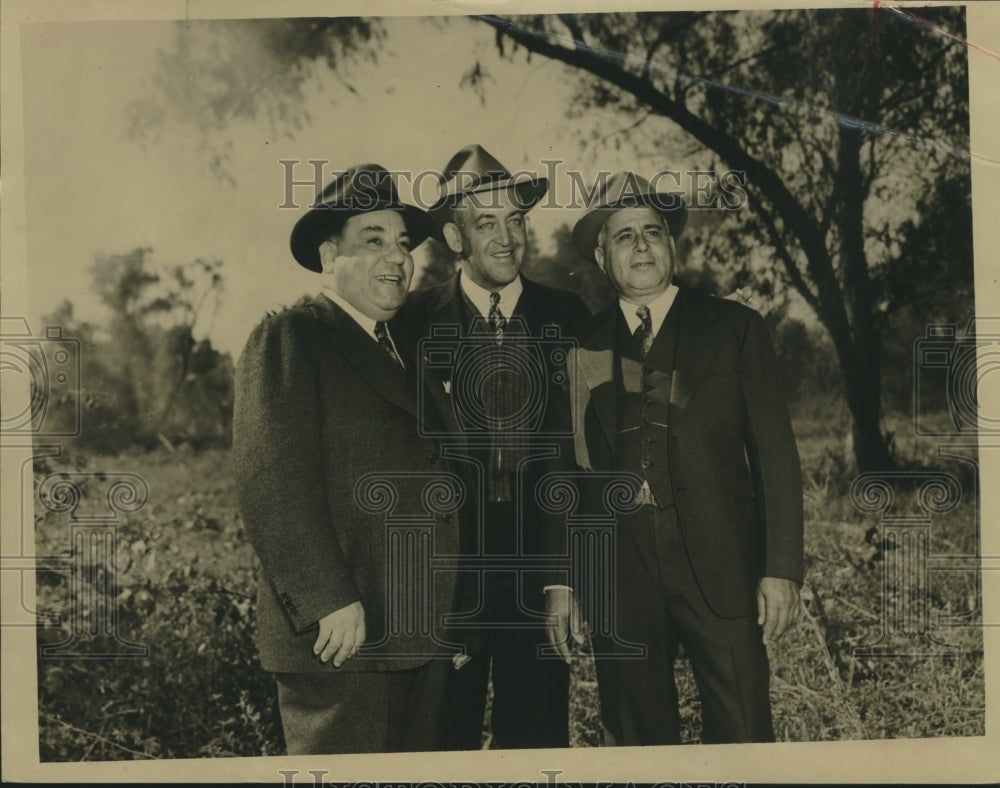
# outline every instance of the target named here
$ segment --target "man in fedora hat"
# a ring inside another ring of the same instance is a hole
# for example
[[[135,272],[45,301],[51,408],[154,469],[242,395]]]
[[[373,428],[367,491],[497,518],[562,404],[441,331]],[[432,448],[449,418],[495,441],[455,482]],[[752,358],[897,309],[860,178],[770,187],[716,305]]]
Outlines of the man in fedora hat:
[[[546,610],[564,617],[571,613],[565,573],[545,566],[545,556],[565,555],[564,527],[537,504],[534,489],[541,475],[573,463],[568,423],[561,432],[556,417],[561,412],[553,397],[565,396],[565,389],[551,384],[560,364],[561,329],[590,316],[579,296],[533,282],[520,274],[527,244],[526,214],[539,202],[549,188],[546,178],[517,178],[478,144],[459,150],[443,169],[439,199],[430,211],[436,225],[435,237],[459,257],[459,272],[445,283],[412,294],[396,321],[414,344],[424,340],[421,358],[428,391],[447,401],[443,410],[452,414],[452,454],[463,456],[477,483],[463,519],[464,599],[459,619],[466,624],[471,659],[451,674],[446,696],[447,724],[443,748],[479,749],[489,676],[493,680],[492,743],[502,748],[568,747],[568,645],[548,640]]]
[[[579,348],[569,353],[569,377],[578,381],[572,395],[577,463],[583,469],[633,475],[635,498],[616,524],[615,642],[595,642],[603,724],[608,745],[654,745],[680,742],[678,703],[673,667],[680,646],[691,662],[701,699],[704,743],[773,741],[766,645],[775,641],[797,617],[803,568],[802,541],[803,518],[800,467],[776,361],[763,318],[755,311],[732,300],[704,295],[674,282],[676,243],[687,221],[686,207],[679,195],[657,191],[634,173],[620,173],[611,178],[573,229],[573,245],[601,268],[619,295],[619,301],[578,328]],[[644,646],[645,656],[634,659],[636,643]]]
[[[258,642],[263,668],[276,674],[280,711],[289,754],[426,750],[436,748],[443,686],[451,661],[438,624],[454,605],[455,569],[437,566],[432,587],[409,588],[406,578],[428,576],[427,556],[458,555],[457,503],[462,492],[456,476],[444,472],[436,442],[419,435],[413,364],[405,370],[387,323],[405,301],[413,269],[411,251],[427,237],[431,225],[424,211],[400,203],[387,170],[371,163],[348,169],[322,192],[317,205],[299,219],[291,235],[291,253],[302,266],[317,273],[320,292],[264,319],[250,335],[237,367],[234,424],[234,466],[240,510],[263,569],[258,591]],[[409,538],[421,547],[410,553],[396,549]],[[402,518],[410,527],[394,527],[391,518]]]

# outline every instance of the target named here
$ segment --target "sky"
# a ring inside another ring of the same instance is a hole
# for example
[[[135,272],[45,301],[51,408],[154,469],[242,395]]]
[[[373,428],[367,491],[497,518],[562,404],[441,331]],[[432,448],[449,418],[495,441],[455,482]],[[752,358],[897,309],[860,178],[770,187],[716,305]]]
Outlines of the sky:
[[[300,160],[294,178],[311,179],[310,158],[328,161],[328,173],[364,161],[377,161],[391,170],[441,169],[456,150],[473,142],[479,143],[510,169],[544,170],[543,159],[562,158],[586,171],[637,167],[627,150],[604,149],[583,159],[566,117],[572,92],[563,67],[544,59],[504,61],[497,56],[490,27],[461,18],[433,26],[424,19],[386,19],[389,34],[375,66],[356,66],[349,77],[358,94],[350,94],[327,68],[317,68],[306,86],[306,103],[312,122],[293,134],[272,134],[268,123],[236,120],[210,138],[230,146],[232,183],[213,174],[199,130],[172,117],[154,125],[155,138],[136,139],[129,135],[129,107],[155,94],[158,59],[186,29],[175,22],[104,22],[32,24],[22,27],[30,320],[33,326],[69,297],[79,319],[100,320],[103,314],[91,287],[89,270],[95,257],[150,246],[155,264],[172,265],[200,258],[224,261],[225,297],[209,333],[216,347],[236,355],[261,314],[318,288],[316,276],[299,267],[288,252],[288,236],[301,211],[277,208],[284,201],[285,159]],[[536,210],[530,218],[544,253],[552,232],[561,222],[574,221],[578,212]],[[478,53],[491,74],[485,102],[457,83]],[[596,112],[574,125],[605,124],[609,132],[626,121]],[[305,207],[313,196],[309,186],[296,188],[294,201]],[[404,200],[409,196],[406,182],[399,185]]]

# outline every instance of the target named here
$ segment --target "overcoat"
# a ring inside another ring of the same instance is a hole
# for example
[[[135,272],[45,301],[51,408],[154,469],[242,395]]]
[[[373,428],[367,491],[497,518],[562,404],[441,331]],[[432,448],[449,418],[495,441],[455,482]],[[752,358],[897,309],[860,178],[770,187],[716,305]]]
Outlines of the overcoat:
[[[334,670],[332,660],[324,665],[312,652],[319,618],[359,600],[365,610],[366,644],[356,657],[345,662],[337,672],[408,669],[420,665],[448,646],[440,624],[453,607],[458,546],[458,509],[463,493],[458,477],[447,470],[434,439],[420,436],[413,369],[404,370],[350,316],[323,294],[265,318],[252,333],[237,365],[233,458],[239,509],[263,569],[258,590],[258,641],[263,668],[277,672],[304,673]]]

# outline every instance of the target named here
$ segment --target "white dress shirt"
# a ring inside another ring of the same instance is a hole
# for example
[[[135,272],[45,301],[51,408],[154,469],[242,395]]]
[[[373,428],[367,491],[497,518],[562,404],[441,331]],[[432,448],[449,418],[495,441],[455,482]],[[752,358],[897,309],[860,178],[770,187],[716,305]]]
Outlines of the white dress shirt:
[[[378,344],[378,340],[375,331],[377,321],[363,314],[336,292],[332,289],[324,288],[322,294],[328,297],[339,306]],[[400,364],[404,366],[402,358],[387,326],[387,334],[395,352]]]
[[[667,314],[675,299],[678,291],[677,285],[671,284],[652,302],[647,305],[650,311],[653,338],[657,335]],[[620,307],[628,325],[629,331],[633,335],[642,322],[636,312],[638,305],[627,301],[623,298],[619,298]]]
[[[482,316],[488,317],[491,306],[490,296],[492,291],[483,288],[474,282],[466,275],[462,274],[459,278],[460,287]],[[500,295],[499,307],[504,317],[509,319],[515,309],[520,296],[523,291],[523,284],[519,276],[496,292]]]

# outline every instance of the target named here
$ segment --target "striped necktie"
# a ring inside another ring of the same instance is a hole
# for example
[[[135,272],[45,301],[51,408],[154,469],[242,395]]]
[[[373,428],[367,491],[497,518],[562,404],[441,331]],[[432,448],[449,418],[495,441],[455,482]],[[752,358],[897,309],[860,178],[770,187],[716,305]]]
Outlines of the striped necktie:
[[[499,305],[500,299],[500,294],[496,292],[490,292],[490,301],[491,304],[488,316],[488,322],[490,327],[493,332],[498,343],[502,341],[505,330],[507,326],[507,320],[500,309]]]
[[[640,345],[643,357],[648,353],[654,341],[650,311],[647,305],[637,307],[636,314],[642,322],[635,332],[634,336]]]
[[[389,335],[386,322],[378,321],[375,325],[375,336],[381,348],[399,365],[403,366],[401,360],[397,354]]]

